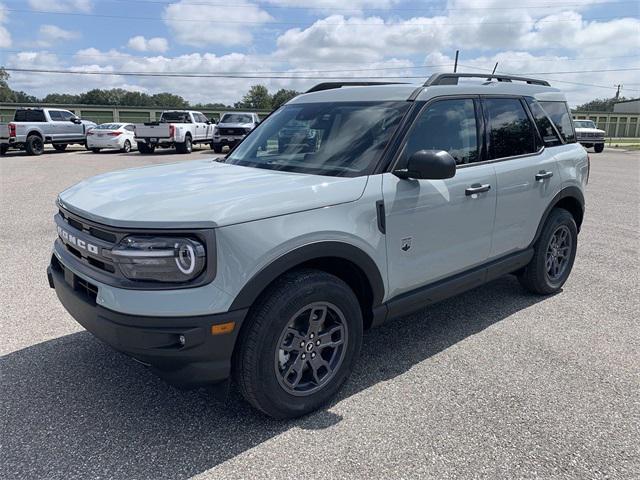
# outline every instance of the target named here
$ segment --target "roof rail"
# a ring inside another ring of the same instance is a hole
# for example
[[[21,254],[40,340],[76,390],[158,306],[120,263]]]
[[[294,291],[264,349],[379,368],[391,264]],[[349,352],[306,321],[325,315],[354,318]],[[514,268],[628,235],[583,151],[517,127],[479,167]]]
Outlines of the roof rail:
[[[404,82],[324,82],[314,86],[304,93],[309,93],[327,90],[340,88],[346,86],[364,86],[387,85],[404,84]]]
[[[499,82],[506,82],[519,81],[531,84],[545,86],[551,86],[547,81],[525,77],[506,75],[499,74],[453,73],[434,73],[424,84],[424,86],[445,85],[457,85],[460,78],[483,78],[489,81],[494,78]]]

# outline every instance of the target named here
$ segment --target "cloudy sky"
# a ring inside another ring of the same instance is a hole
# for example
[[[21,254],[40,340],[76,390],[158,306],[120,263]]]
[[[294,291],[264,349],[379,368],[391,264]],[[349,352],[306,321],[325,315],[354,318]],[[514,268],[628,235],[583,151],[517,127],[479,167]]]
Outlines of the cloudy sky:
[[[623,84],[622,94],[628,97],[640,97],[640,1],[634,0],[411,0],[0,0],[0,64],[10,68],[96,72],[100,75],[11,72],[11,87],[39,96],[52,92],[76,93],[93,88],[119,87],[148,92],[171,91],[195,102],[235,102],[252,84],[263,83],[273,90],[284,87],[303,90],[324,79],[379,78],[416,83],[437,71],[451,71],[456,48],[460,50],[459,71],[490,71],[498,61],[498,72],[529,75],[547,79],[565,90],[573,106],[596,97],[614,96],[616,84]],[[209,78],[123,76],[123,72],[206,74]],[[261,78],[219,78],[225,76]]]

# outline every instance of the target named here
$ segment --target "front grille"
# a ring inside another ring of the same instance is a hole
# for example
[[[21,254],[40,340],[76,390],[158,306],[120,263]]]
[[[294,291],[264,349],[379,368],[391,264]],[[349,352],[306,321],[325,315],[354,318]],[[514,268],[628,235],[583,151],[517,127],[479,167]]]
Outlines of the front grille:
[[[221,135],[244,135],[246,131],[242,128],[220,128],[219,130]]]
[[[98,295],[98,287],[90,282],[87,281],[67,270],[65,266],[60,262],[54,254],[51,259],[51,268],[65,277],[65,282],[69,277],[69,283],[72,288],[83,296],[92,303],[95,303]]]

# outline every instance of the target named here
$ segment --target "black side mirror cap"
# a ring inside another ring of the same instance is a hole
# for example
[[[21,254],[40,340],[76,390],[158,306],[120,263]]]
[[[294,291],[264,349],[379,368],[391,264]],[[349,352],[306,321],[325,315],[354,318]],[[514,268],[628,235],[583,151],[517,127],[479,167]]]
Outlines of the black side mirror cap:
[[[421,150],[412,154],[408,160],[406,169],[396,170],[392,173],[401,179],[427,179],[434,180],[451,178],[455,176],[456,168],[456,163],[454,158],[446,151],[427,150]]]

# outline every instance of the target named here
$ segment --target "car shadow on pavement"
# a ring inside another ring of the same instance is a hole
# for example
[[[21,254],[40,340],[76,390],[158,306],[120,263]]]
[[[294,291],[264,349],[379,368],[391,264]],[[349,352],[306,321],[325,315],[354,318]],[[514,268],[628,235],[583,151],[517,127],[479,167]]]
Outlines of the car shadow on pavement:
[[[289,421],[274,421],[254,411],[233,391],[225,403],[213,400],[211,389],[181,391],[169,386],[139,364],[104,345],[85,331],[46,342],[6,355],[0,359],[3,429],[1,447],[4,478],[86,478],[103,477],[116,479],[143,478],[187,478],[207,470],[291,428],[314,429],[330,428],[342,419],[331,411],[331,406],[301,419]],[[365,334],[362,356],[351,378],[334,404],[383,381],[395,378],[427,358],[544,299],[524,292],[514,277],[505,277],[490,284],[426,309],[417,314],[393,321]]]

